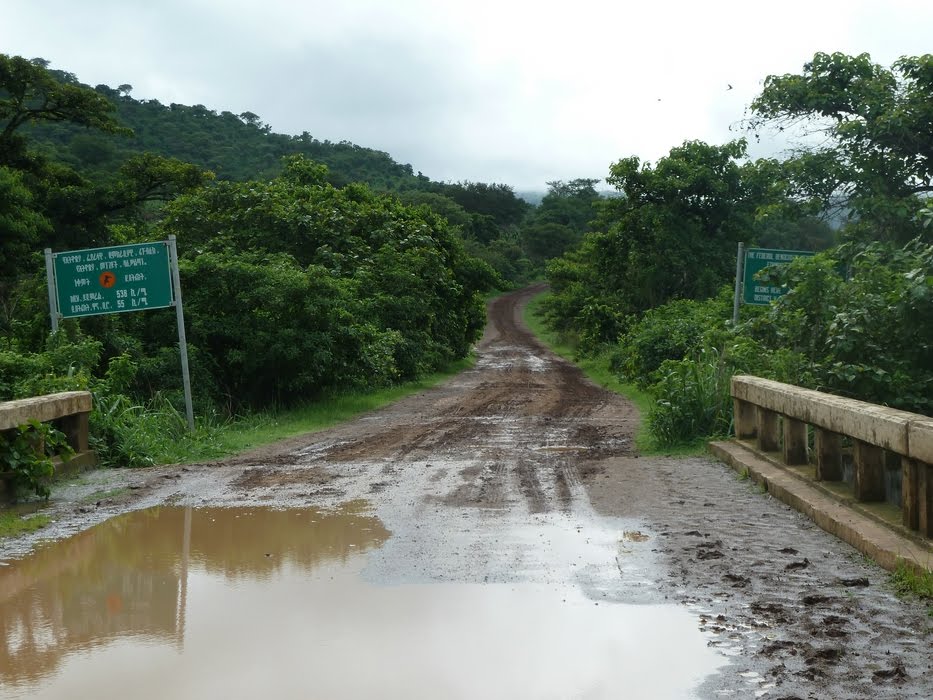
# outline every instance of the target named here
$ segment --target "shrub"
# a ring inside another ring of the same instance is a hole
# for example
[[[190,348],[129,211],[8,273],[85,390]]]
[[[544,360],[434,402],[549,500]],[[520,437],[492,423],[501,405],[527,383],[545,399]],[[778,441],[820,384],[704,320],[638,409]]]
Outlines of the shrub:
[[[648,311],[623,334],[613,352],[613,368],[625,380],[635,382],[640,388],[646,388],[657,380],[655,373],[665,361],[682,359],[697,352],[711,333],[726,328],[726,321],[731,315],[731,291],[724,288],[718,296],[705,301],[677,300]]]
[[[659,378],[653,388],[657,402],[648,417],[649,429],[657,444],[662,447],[691,442],[699,438],[727,434],[731,426],[732,414],[732,401],[729,391],[733,368],[717,350],[710,348],[703,348],[694,359],[670,360],[663,362],[657,373]]]
[[[66,460],[74,454],[67,442],[64,434],[49,424],[32,419],[16,428],[0,434],[0,472],[10,473],[14,496],[29,492],[47,500],[51,492],[49,484],[54,472],[52,458],[57,456]]]

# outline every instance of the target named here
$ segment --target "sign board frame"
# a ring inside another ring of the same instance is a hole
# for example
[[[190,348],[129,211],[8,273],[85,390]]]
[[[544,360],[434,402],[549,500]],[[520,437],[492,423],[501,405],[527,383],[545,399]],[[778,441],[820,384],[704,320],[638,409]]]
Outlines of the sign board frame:
[[[56,307],[59,318],[70,318],[172,307],[174,302],[169,245],[168,240],[149,243],[134,244],[52,253]]]
[[[745,248],[742,268],[742,303],[753,305],[767,305],[772,301],[786,294],[787,289],[761,283],[754,279],[757,273],[769,266],[787,264],[800,257],[808,257],[813,256],[814,252],[793,250],[757,248]]]
[[[52,333],[56,333],[61,319],[175,307],[188,429],[194,431],[193,407],[176,240],[173,234],[167,240],[54,253],[50,248],[45,249],[45,254]]]

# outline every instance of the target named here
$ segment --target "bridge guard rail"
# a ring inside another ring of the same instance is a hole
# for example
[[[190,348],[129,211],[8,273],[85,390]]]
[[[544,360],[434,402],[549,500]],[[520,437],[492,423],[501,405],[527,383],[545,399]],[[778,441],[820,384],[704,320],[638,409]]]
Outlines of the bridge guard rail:
[[[75,454],[67,463],[64,470],[69,473],[92,467],[96,464],[96,455],[89,447],[89,415],[92,408],[92,394],[86,391],[73,391],[52,394],[4,402],[0,402],[0,431],[12,430],[32,419],[42,422],[51,422],[64,433]],[[4,480],[0,478],[0,495],[7,489]],[[0,474],[4,467],[0,464]],[[63,473],[60,467],[57,474]]]
[[[883,501],[885,497],[885,469],[901,468],[901,505],[903,525],[927,538],[933,537],[933,418],[747,375],[737,375],[732,378],[731,392],[734,402],[735,435],[738,440],[753,441],[760,452],[773,453],[787,466],[814,464],[817,481],[842,481],[844,442],[851,443],[853,493],[856,500],[863,502]],[[808,426],[812,427],[812,438]]]

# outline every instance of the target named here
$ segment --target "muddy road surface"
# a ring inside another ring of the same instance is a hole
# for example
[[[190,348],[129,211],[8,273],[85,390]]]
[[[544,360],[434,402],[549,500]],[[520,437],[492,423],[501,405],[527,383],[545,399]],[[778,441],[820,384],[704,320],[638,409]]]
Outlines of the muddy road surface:
[[[284,654],[259,662],[271,642],[224,652],[276,670],[270,691],[282,697],[326,697],[849,698],[933,698],[933,637],[925,606],[895,597],[885,572],[710,458],[641,458],[632,445],[639,417],[631,403],[588,382],[576,368],[543,349],[520,321],[532,288],[493,300],[475,367],[430,390],[334,428],[215,463],[146,470],[94,472],[58,492],[49,509],[57,520],[45,532],[1,544],[0,621],[8,638],[0,662],[28,664],[33,609],[60,610],[62,594],[35,558],[61,559],[46,548],[70,546],[95,563],[119,560],[116,551],[140,552],[127,532],[154,539],[147,548],[162,552],[161,528],[185,533],[180,554],[167,555],[164,578],[188,582],[189,565],[204,574],[194,591],[218,587],[211,600],[225,599],[229,580],[258,571],[255,580],[280,587],[239,601],[240,610],[265,610],[244,638],[288,640],[288,649],[314,649],[299,662]],[[172,598],[170,630],[194,669],[211,668],[217,641],[199,643],[198,622],[215,633],[237,615],[209,616],[189,593]],[[45,677],[36,670],[25,687],[15,671],[0,674],[0,693],[13,697],[66,697],[76,686],[55,685],[81,654],[67,648]],[[312,553],[299,528],[283,538],[282,508],[322,544]],[[233,698],[251,686],[233,672],[248,662],[225,667]],[[265,622],[313,612],[315,623],[303,628]],[[306,685],[291,686],[296,669],[313,663],[320,659]],[[183,688],[152,680],[153,694],[186,696]],[[60,541],[28,554],[38,538],[51,535]],[[222,569],[223,580],[205,578]],[[250,536],[231,536],[237,526]]]

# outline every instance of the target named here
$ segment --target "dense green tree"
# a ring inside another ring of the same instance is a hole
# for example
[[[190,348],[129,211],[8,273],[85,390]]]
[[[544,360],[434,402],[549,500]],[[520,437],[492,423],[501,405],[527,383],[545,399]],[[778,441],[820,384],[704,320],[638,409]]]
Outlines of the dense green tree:
[[[263,182],[224,182],[181,197],[170,205],[160,231],[177,235],[186,273],[186,297],[193,298],[191,341],[209,351],[216,362],[217,382],[253,405],[274,399],[287,400],[330,386],[368,381],[377,384],[433,370],[466,353],[484,324],[480,293],[496,282],[491,268],[467,255],[459,238],[446,221],[424,207],[407,207],[391,196],[377,194],[360,184],[335,189],[328,181],[327,169],[298,156],[290,158],[281,177]],[[319,350],[302,360],[301,352],[279,347],[278,375],[260,372],[255,344],[260,337],[266,345],[306,347],[294,337],[306,326],[320,331]],[[302,361],[315,361],[324,352],[324,368],[299,368]],[[283,297],[268,285],[277,281],[294,290]],[[302,312],[323,314],[316,326]],[[271,283],[259,282],[267,267]],[[263,305],[265,294],[275,303]],[[261,393],[265,385],[273,394]]]
[[[903,242],[921,233],[915,219],[922,202],[917,196],[933,192],[933,54],[901,58],[888,69],[872,62],[868,54],[853,55],[817,53],[800,74],[772,75],[767,78],[761,95],[753,101],[751,126],[754,130],[768,123],[790,132],[800,128],[825,135],[824,145],[807,149],[800,155],[795,179],[803,192],[818,199],[825,206],[842,205],[858,219],[865,235]]]
[[[749,238],[758,208],[764,204],[765,189],[756,164],[739,162],[745,155],[746,143],[741,140],[718,146],[693,141],[675,148],[655,164],[642,163],[635,157],[620,160],[611,167],[608,180],[623,196],[606,201],[599,220],[602,230],[600,265],[607,281],[621,291],[627,314],[642,311],[674,298],[702,298],[713,294],[734,269],[734,259],[737,242]]]
[[[558,257],[579,242],[584,234],[590,230],[590,224],[595,217],[600,196],[594,188],[599,179],[579,178],[567,182],[559,181],[548,182],[548,191],[540,203],[527,217],[521,228],[521,236],[525,252],[535,265],[540,265],[547,260]]]
[[[468,211],[491,217],[497,226],[506,227],[520,223],[530,207],[525,201],[516,196],[512,186],[496,183],[461,182],[433,185],[429,188],[448,196]]]
[[[65,122],[75,125],[112,133],[124,133],[128,131],[114,119],[114,106],[107,98],[80,84],[69,74],[52,75],[42,60],[30,61],[21,57],[0,54],[0,164],[21,166],[25,160],[25,139],[18,131],[27,124]]]

